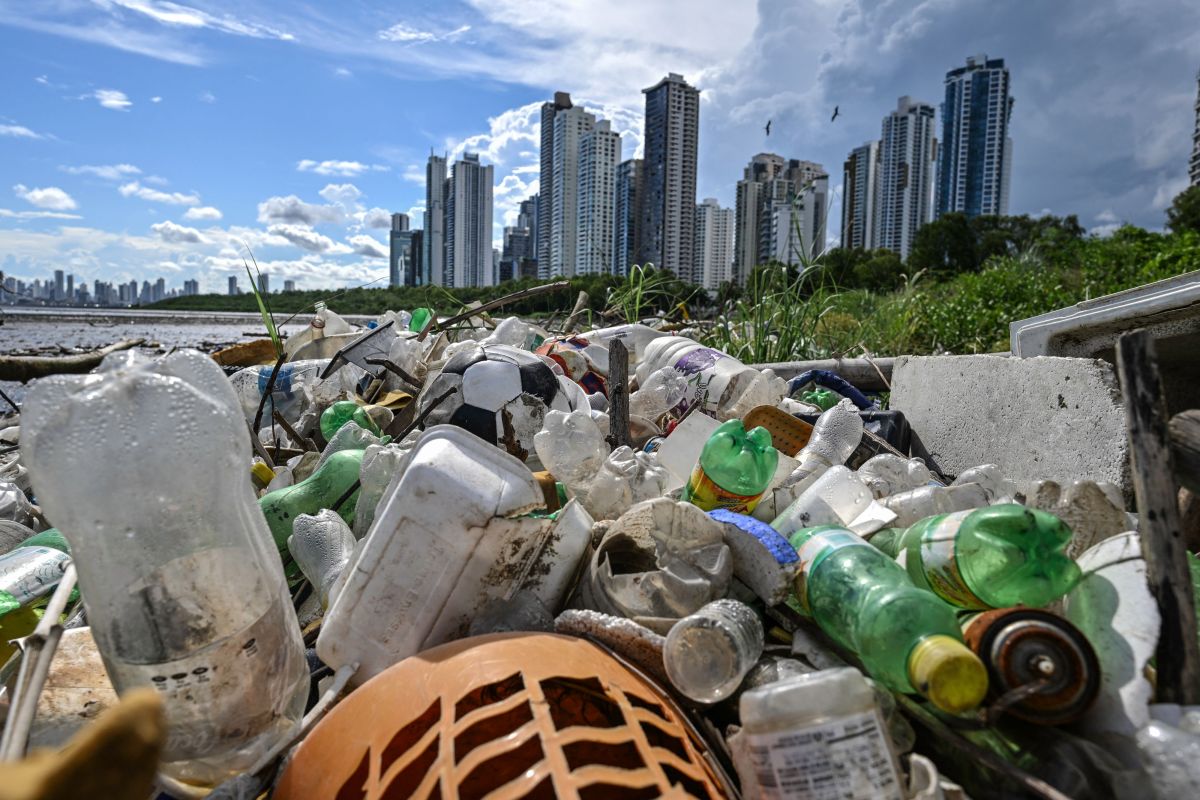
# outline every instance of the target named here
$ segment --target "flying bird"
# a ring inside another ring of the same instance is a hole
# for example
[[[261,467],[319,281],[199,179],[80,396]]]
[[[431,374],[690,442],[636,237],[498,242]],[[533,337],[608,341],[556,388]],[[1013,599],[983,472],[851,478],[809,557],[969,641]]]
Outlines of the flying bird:
[[[765,131],[767,136],[769,136],[771,131],[771,128],[772,120],[769,119],[767,123],[766,122]]]
[[[831,122],[835,121],[839,115],[839,106],[835,106],[835,108],[831,118]]]

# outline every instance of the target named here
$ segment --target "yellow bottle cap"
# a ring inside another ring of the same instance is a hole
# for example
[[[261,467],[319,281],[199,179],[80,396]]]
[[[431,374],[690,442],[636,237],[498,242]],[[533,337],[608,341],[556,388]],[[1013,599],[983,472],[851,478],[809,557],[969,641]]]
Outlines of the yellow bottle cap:
[[[962,643],[947,635],[934,635],[921,640],[913,649],[908,658],[908,673],[911,684],[938,708],[946,712],[957,714],[972,710],[982,702],[988,690],[988,679],[985,666],[975,654]]]
[[[264,463],[260,461],[255,461],[250,470],[252,475],[264,488],[274,479],[275,475],[274,471]]]

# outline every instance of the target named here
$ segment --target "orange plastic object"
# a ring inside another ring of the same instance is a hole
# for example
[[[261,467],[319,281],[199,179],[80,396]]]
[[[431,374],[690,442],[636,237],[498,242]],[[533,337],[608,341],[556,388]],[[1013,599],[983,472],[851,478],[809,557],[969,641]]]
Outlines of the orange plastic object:
[[[813,430],[813,426],[806,422],[790,415],[778,408],[764,405],[755,407],[743,418],[744,427],[748,430],[761,425],[771,433],[773,446],[785,455],[794,456],[806,446]]]
[[[597,646],[583,639],[550,634],[506,633],[461,640],[427,650],[389,668],[343,699],[300,745],[275,788],[274,800],[382,800],[394,798],[486,798],[497,800],[524,798],[722,798],[721,785],[670,699]]]

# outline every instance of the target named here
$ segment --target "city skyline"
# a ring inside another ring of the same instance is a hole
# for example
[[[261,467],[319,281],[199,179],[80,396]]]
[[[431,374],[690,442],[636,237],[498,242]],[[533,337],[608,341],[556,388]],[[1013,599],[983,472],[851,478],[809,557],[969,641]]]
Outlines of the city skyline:
[[[1170,198],[1185,186],[1195,118],[1196,67],[1184,3],[1163,2],[1153,15],[1136,15],[1112,2],[1089,3],[1087,16],[1050,6],[1017,11],[964,0],[932,9],[914,1],[886,12],[848,2],[813,5],[765,1],[732,9],[718,3],[644,4],[615,12],[567,14],[553,4],[497,5],[448,2],[435,19],[401,6],[318,21],[309,7],[287,14],[272,4],[207,4],[183,25],[154,15],[157,3],[0,7],[0,58],[6,90],[0,112],[0,264],[9,275],[44,276],[57,265],[87,279],[200,279],[205,291],[222,291],[226,277],[242,271],[243,242],[272,274],[292,273],[299,287],[357,284],[386,275],[390,212],[409,213],[414,229],[424,219],[424,160],[430,149],[456,159],[470,149],[496,168],[493,248],[515,220],[517,205],[536,191],[540,104],[563,88],[622,135],[622,162],[642,154],[642,89],[674,71],[702,91],[696,198],[713,197],[733,208],[740,167],[757,151],[823,163],[830,175],[830,218],[841,218],[842,164],[851,148],[877,136],[880,116],[905,94],[939,105],[945,73],[976,52],[1006,59],[1020,104],[1013,118],[1012,213],[1076,213],[1091,230],[1106,233],[1124,220],[1157,229]],[[1104,30],[1132,39],[1131,53],[1117,61],[1102,44]],[[664,49],[654,34],[669,24],[679,43]],[[399,93],[403,102],[380,107],[377,98]],[[828,224],[831,244],[841,225]]]

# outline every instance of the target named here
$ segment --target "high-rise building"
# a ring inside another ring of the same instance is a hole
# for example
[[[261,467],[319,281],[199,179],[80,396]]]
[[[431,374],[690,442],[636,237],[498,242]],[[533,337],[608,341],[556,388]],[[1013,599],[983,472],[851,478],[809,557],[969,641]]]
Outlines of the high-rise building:
[[[431,154],[427,162],[426,179],[426,209],[424,213],[423,264],[425,275],[424,283],[441,286],[446,285],[445,274],[445,260],[446,206],[445,188],[447,183],[446,158]]]
[[[192,279],[184,280],[183,293],[184,296],[195,296],[199,294],[199,281]],[[289,282],[293,284],[294,289],[294,282]]]
[[[528,229],[531,243],[528,258],[536,264],[538,256],[538,245],[541,227],[540,222],[540,194],[533,194],[519,205],[516,227]]]
[[[75,302],[74,274],[68,274],[66,277],[66,283],[64,299],[68,302]]]
[[[409,225],[409,216],[404,213],[392,213],[391,218],[391,227],[389,233],[389,285],[393,287],[417,285],[418,279],[412,253],[413,232]]]
[[[269,274],[264,272],[258,274],[258,291],[262,294],[267,294],[270,292],[269,283]]]
[[[735,213],[733,209],[721,208],[716,198],[707,198],[696,207],[695,233],[696,237],[695,251],[697,263],[693,273],[698,281],[706,290],[717,290],[721,284],[729,281],[733,257]]]
[[[669,270],[685,280],[692,280],[697,170],[697,151],[699,127],[699,90],[689,85],[680,74],[671,73],[657,84],[644,90],[645,102],[643,185],[645,195],[641,231],[641,260]]]
[[[581,140],[578,173],[578,190],[575,274],[589,274],[612,273],[614,268],[614,219],[617,170],[621,155],[621,135],[611,130],[610,121],[602,120]]]
[[[55,301],[62,301],[65,297],[64,273],[63,270],[54,270],[54,286],[51,299]]]
[[[734,267],[731,279],[744,284],[754,268],[774,260],[793,265],[800,264],[823,252],[826,238],[825,224],[828,210],[828,177],[822,165],[810,161],[784,158],[774,153],[760,153],[753,157],[737,186],[734,231]]]
[[[166,297],[165,279],[160,277],[156,281],[153,288],[152,295],[153,301],[156,302],[160,301]]]
[[[1195,186],[1200,184],[1200,72],[1197,73],[1197,97],[1195,105],[1195,113],[1196,119],[1193,137],[1193,147],[1191,157],[1189,163],[1189,169],[1190,185]]]
[[[1009,126],[1013,102],[1010,92],[1009,72],[1003,59],[988,59],[985,54],[967,58],[966,66],[949,71],[945,79],[945,99],[941,107],[943,130],[937,205],[937,215],[959,211],[970,217],[982,215],[1006,215],[1008,211],[1012,150]]]
[[[540,131],[540,161],[537,232],[535,257],[538,262],[539,278],[550,278],[551,227],[550,222],[554,213],[553,185],[555,156],[554,136],[556,118],[559,113],[572,108],[572,103],[568,92],[556,92],[553,101],[543,103],[541,108]]]
[[[481,164],[478,153],[465,153],[452,167],[451,177],[446,182],[445,262],[443,270],[444,285],[458,287],[494,285],[495,272],[492,258],[493,202],[493,166]]]
[[[297,285],[295,280],[291,279],[287,279],[284,281],[283,290],[285,292],[295,292],[297,289]]]
[[[643,214],[643,159],[629,159],[619,164],[617,171],[614,218],[613,273],[625,277],[633,265],[638,263],[641,253],[640,227]]]
[[[228,283],[227,294],[230,296],[235,296],[240,294],[240,290],[238,286],[238,281],[237,276],[232,275],[227,277]]]
[[[413,229],[411,233],[409,274],[411,274],[413,285],[425,285],[426,275],[425,260],[424,231],[420,229]]]
[[[852,150],[844,165],[842,218],[841,231],[841,247],[849,249],[863,249],[870,250],[876,247],[875,236],[876,208],[878,189],[880,146],[878,141],[872,141]]]
[[[937,154],[937,142],[934,137],[935,113],[933,106],[905,96],[899,99],[897,109],[883,119],[880,148],[879,186],[876,210],[876,246],[889,249],[906,259],[918,229],[932,219],[934,182],[933,177]]]
[[[549,276],[574,276],[577,253],[578,223],[578,204],[581,140],[595,128],[596,118],[578,105],[555,113],[553,127],[553,159],[551,181],[551,210],[547,219],[550,227]]]

